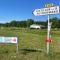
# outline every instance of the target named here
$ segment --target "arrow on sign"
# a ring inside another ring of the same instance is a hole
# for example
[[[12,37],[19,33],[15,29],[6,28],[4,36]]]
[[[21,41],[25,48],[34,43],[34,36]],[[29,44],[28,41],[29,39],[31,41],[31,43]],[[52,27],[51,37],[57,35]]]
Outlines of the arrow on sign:
[[[59,13],[59,6],[54,6],[56,7],[50,7],[46,8],[36,9],[33,11],[33,13],[35,16],[46,15],[51,14],[55,14]]]
[[[39,9],[36,9],[33,11],[33,15],[38,16],[40,15]]]

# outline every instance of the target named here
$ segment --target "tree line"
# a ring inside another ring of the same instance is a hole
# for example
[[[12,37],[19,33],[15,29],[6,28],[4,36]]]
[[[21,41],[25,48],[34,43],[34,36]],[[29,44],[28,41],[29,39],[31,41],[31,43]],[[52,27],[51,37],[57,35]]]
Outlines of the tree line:
[[[12,21],[8,23],[3,23],[5,24],[1,23],[0,22],[0,27],[17,27],[26,28],[33,24],[35,24],[42,25],[47,27],[47,24],[48,20],[44,21],[36,21],[32,19],[28,19],[26,20],[20,21],[12,20]],[[60,28],[60,19],[56,17],[53,18],[52,19],[51,17],[50,22],[52,22],[52,28]]]

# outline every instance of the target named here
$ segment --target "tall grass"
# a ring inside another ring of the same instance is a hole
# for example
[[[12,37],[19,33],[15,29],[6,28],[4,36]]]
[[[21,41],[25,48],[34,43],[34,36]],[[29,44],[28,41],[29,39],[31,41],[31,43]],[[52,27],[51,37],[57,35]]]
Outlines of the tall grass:
[[[43,30],[31,29],[26,29],[22,28],[24,29],[18,28],[20,29],[6,28],[2,28],[4,29],[0,29],[0,36],[17,36],[19,41],[19,50],[17,54],[16,49],[16,45],[14,44],[0,44],[0,60],[60,60],[60,30],[58,31],[52,30],[51,33],[51,38],[53,41],[54,42],[50,43],[50,53],[48,56],[46,53],[46,42],[47,30]]]

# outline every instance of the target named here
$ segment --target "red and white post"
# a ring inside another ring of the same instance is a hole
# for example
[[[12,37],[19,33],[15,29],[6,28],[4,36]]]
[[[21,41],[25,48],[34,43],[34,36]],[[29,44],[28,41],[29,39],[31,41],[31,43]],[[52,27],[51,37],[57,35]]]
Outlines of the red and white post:
[[[49,43],[50,37],[50,30],[51,28],[50,27],[49,16],[48,14],[48,24],[47,35],[47,54],[49,54],[49,50],[50,50],[49,46],[50,42]]]

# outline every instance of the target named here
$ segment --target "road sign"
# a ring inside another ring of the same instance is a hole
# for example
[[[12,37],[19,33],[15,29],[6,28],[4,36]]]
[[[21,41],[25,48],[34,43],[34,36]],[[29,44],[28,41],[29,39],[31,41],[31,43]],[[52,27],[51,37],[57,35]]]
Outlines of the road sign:
[[[45,7],[53,7],[54,6],[53,3],[51,4],[45,4]]]
[[[49,19],[49,15],[52,14],[58,14],[59,12],[59,6],[54,6],[53,8],[53,4],[49,4],[45,5],[46,7],[47,8],[35,9],[33,12],[33,14],[36,16],[44,15],[48,15],[48,23],[47,36],[47,41],[48,39],[47,44],[47,55],[49,52],[49,48],[50,50],[49,45],[50,41],[51,43],[50,36],[51,24],[50,25]]]
[[[34,15],[37,16],[44,15],[55,14],[59,13],[59,6],[55,6],[53,7],[43,8],[39,9],[35,9],[33,12]]]
[[[12,43],[16,44],[17,50],[17,54],[18,52],[18,38],[16,37],[8,37],[0,36],[0,43]]]
[[[0,37],[0,43],[17,43],[17,39],[18,41],[17,37]]]

